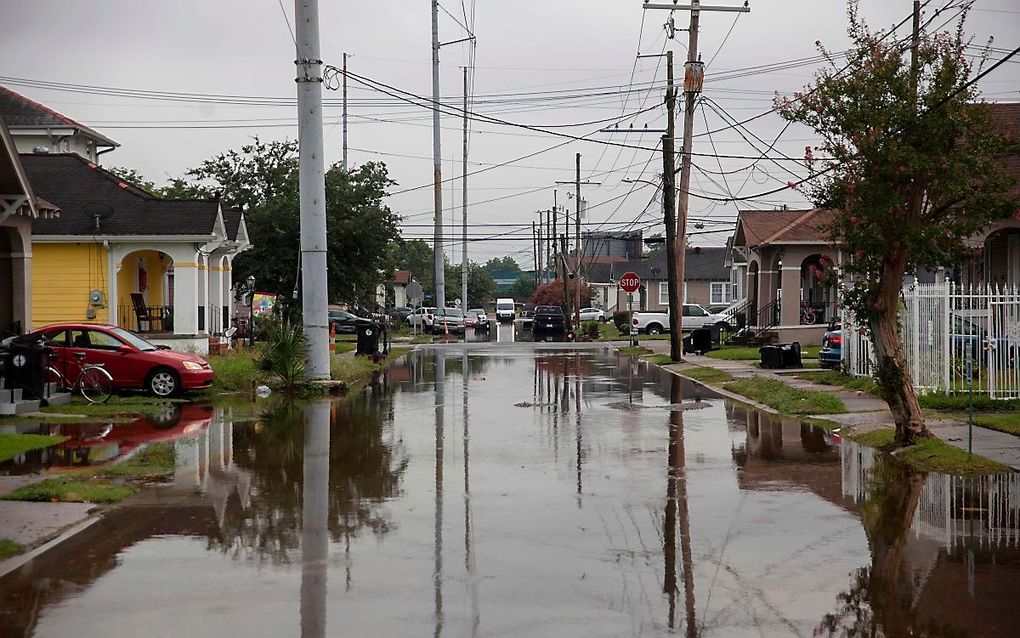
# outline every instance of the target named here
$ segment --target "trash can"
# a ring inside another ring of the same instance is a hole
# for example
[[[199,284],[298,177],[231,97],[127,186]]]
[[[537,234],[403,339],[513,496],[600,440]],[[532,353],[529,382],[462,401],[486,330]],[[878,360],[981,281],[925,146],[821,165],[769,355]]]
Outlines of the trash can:
[[[802,368],[801,353],[801,348],[799,342],[792,342],[792,343],[782,345],[782,368]]]
[[[4,367],[5,387],[23,389],[22,396],[27,399],[43,399],[49,348],[40,340],[15,339],[6,348]]]
[[[777,369],[782,367],[783,359],[782,350],[780,345],[769,344],[759,348],[760,358],[760,367],[764,369]]]
[[[713,334],[711,329],[707,328],[700,328],[691,331],[684,339],[683,344],[685,352],[693,352],[699,354],[703,354],[713,349]],[[716,339],[718,334],[718,329],[716,329]]]
[[[379,353],[379,349],[380,339],[383,331],[381,326],[374,322],[359,323],[356,327],[357,337],[357,342],[356,355],[361,356],[372,356]]]

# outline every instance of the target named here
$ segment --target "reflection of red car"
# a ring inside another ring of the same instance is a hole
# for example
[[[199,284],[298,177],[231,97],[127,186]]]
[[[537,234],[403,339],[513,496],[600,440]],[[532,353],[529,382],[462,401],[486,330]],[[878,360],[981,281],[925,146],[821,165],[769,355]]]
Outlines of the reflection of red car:
[[[142,445],[162,441],[172,441],[182,437],[197,435],[207,428],[212,421],[213,411],[210,405],[167,403],[165,411],[124,424],[61,424],[48,427],[48,434],[70,437],[57,447],[63,455],[53,455],[57,465],[101,465],[129,453]]]
[[[84,353],[84,363],[102,365],[112,376],[115,389],[144,389],[159,397],[173,396],[184,390],[208,388],[213,381],[213,371],[207,362],[199,356],[175,352],[156,346],[128,331],[114,326],[83,323],[66,323],[47,326],[30,334],[43,336],[55,352],[51,363],[68,379],[76,379],[81,362],[75,356]]]

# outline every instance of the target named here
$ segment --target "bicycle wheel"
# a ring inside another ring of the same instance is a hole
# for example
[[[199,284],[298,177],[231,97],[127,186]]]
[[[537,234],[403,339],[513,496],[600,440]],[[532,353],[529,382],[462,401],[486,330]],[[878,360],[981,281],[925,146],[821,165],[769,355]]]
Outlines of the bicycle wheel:
[[[108,401],[112,394],[113,379],[109,372],[100,367],[87,367],[82,370],[77,379],[77,387],[84,398],[91,403],[104,403]]]

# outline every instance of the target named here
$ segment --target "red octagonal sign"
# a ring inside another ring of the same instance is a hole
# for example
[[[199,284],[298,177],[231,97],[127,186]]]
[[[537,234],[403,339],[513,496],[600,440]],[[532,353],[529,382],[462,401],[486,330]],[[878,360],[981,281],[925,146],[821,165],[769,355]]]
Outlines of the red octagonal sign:
[[[619,284],[622,289],[627,292],[630,293],[637,291],[641,284],[641,280],[635,272],[629,271],[619,278]]]

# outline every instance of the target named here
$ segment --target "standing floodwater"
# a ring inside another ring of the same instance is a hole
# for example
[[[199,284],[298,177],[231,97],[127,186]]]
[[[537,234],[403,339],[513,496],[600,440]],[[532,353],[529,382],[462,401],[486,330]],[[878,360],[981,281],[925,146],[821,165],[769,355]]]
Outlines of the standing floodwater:
[[[207,428],[178,440],[174,485],[147,490],[85,531],[0,581],[0,635],[7,636],[526,636],[838,636],[849,635],[1010,636],[1020,622],[1020,481],[1012,474],[972,479],[915,473],[794,419],[782,419],[724,401],[657,368],[607,350],[492,342],[417,350],[352,401],[217,407]]]

